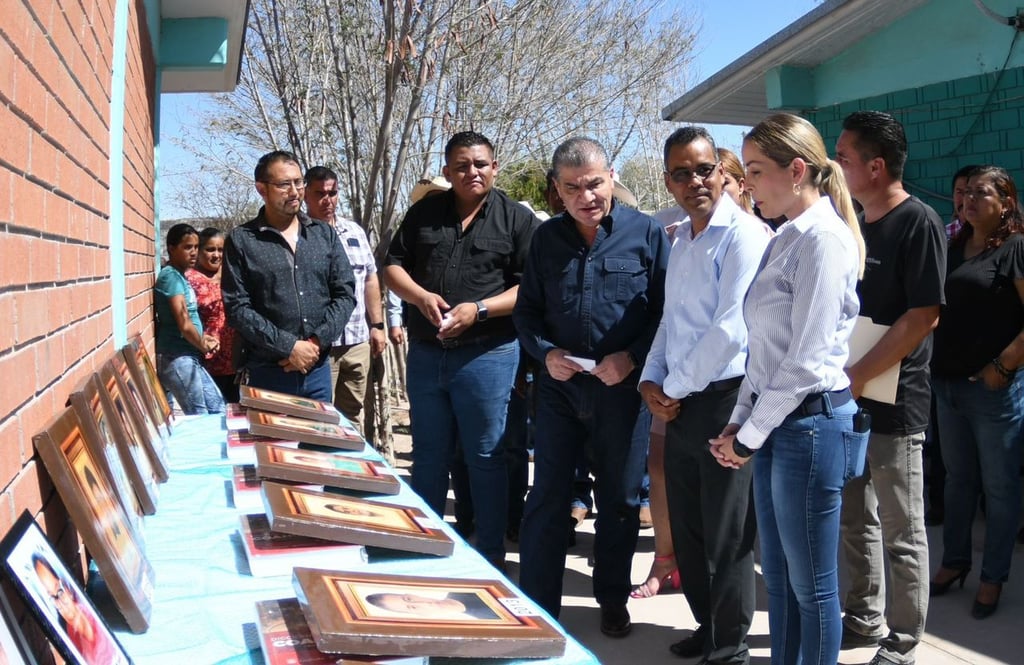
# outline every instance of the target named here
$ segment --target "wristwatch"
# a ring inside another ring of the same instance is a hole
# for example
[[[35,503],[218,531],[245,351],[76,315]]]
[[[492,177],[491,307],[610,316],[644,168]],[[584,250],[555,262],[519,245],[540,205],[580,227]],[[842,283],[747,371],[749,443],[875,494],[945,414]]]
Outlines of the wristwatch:
[[[376,323],[370,323],[369,326],[370,328],[380,330],[384,330],[386,325],[382,322],[378,322]]]
[[[478,308],[476,320],[479,322],[486,321],[488,317],[488,310],[482,301],[476,301],[475,304]]]
[[[734,438],[732,447],[735,454],[741,458],[749,458],[756,452],[743,444],[736,438]]]

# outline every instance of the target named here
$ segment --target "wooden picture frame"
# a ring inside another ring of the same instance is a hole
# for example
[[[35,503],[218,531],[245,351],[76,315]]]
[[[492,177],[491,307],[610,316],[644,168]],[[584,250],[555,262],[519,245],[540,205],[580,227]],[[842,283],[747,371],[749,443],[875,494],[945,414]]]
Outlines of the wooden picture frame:
[[[114,634],[70,572],[27,510],[21,516],[0,544],[4,573],[9,577],[28,608],[38,621],[49,639],[67,662],[76,665],[92,665],[96,663],[115,665],[131,665],[132,661],[123,649]],[[86,636],[92,628],[92,640]]]
[[[453,553],[454,543],[441,527],[437,518],[429,517],[419,508],[368,501],[350,496],[264,481],[262,488],[265,512],[273,530],[335,541],[446,556]]]
[[[396,475],[380,462],[347,457],[334,453],[282,446],[259,441],[255,446],[257,474],[263,478],[277,479],[300,483],[313,484],[388,495],[397,495],[402,485]]]
[[[557,657],[563,655],[566,643],[564,635],[529,600],[498,579],[463,579],[339,571],[297,567],[293,574],[293,586],[318,649],[323,652],[486,658],[526,658]]]
[[[174,421],[172,408],[166,393],[159,379],[154,361],[149,354],[138,333],[120,350],[123,355],[136,382],[140,387],[142,393],[148,398],[148,402],[154,422],[163,424],[169,433]]]
[[[306,419],[333,424],[342,424],[342,416],[331,403],[246,385],[239,385],[240,405],[250,409],[293,416]]]
[[[341,425],[309,420],[286,415],[271,413],[250,408],[247,413],[249,421],[249,433],[285,440],[292,440],[344,450],[362,451],[365,444],[363,437],[354,429]]]
[[[96,374],[91,374],[69,398],[69,403],[75,410],[86,433],[86,441],[91,445],[100,445],[92,451],[112,486],[116,489],[123,508],[138,533],[142,532],[141,514],[155,514],[155,504],[145,485],[140,486],[139,470],[128,446],[124,441],[123,422],[115,407],[110,405],[110,393],[102,387]]]
[[[38,665],[38,661],[33,653],[26,637],[20,626],[16,615],[5,592],[0,591],[0,632],[0,663],[12,665]]]
[[[130,629],[138,633],[147,630],[152,606],[153,571],[142,549],[139,539],[100,468],[75,411],[69,407],[52,420],[44,430],[33,437],[36,448],[74,524],[111,592]]]
[[[113,397],[111,386],[116,385],[126,406],[129,417],[135,424],[135,431],[140,436],[140,440],[149,457],[150,463],[159,482],[166,482],[169,476],[169,466],[167,445],[166,440],[148,414],[137,386],[127,369],[127,365],[118,353],[114,358],[102,365],[98,373],[102,384]]]
[[[370,656],[328,654],[318,650],[299,603],[294,597],[256,602],[257,619],[256,624],[266,665],[428,665],[428,657]]]

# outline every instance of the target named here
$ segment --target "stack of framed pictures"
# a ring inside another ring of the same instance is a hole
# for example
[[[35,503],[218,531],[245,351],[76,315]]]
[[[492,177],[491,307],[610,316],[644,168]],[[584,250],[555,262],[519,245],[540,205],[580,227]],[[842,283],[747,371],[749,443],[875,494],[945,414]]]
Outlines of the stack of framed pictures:
[[[530,601],[512,591],[504,582],[492,579],[462,579],[335,571],[300,567],[293,573],[293,587],[317,647],[321,652],[378,655],[448,656],[474,658],[537,658],[562,656],[565,649],[565,637],[535,609]]]
[[[327,540],[366,545],[413,552],[446,556],[452,554],[455,544],[442,529],[436,518],[429,517],[421,510],[415,507],[374,502],[341,494],[317,491],[264,480],[262,488],[266,515],[273,530]]]
[[[318,566],[345,569],[361,568],[369,560],[364,546],[334,542],[271,530],[266,516],[261,514],[240,515],[239,532],[252,577],[265,577],[290,575],[295,565]]]
[[[293,440],[342,450],[361,451],[365,446],[364,440],[357,430],[347,426],[257,410],[253,408],[248,408],[249,433],[286,440]]]
[[[399,494],[400,482],[395,474],[380,463],[352,458],[328,452],[315,451],[263,442],[255,444],[256,470],[259,477],[301,483],[327,486],[388,495]]]
[[[131,665],[131,661],[110,629],[27,511],[17,521],[0,544],[4,572],[66,662],[76,665]],[[8,661],[12,663],[35,663],[28,651],[24,650]],[[0,643],[8,656],[6,639],[0,638]],[[8,618],[7,627],[10,632],[12,624]]]
[[[294,416],[300,418],[334,424],[342,424],[343,418],[332,404],[294,395],[254,387],[243,384],[240,388],[240,404],[245,407],[257,410]],[[345,425],[350,427],[350,423],[344,421]]]
[[[150,415],[162,430],[162,434],[168,434],[173,423],[173,414],[168,398],[159,380],[155,366],[142,341],[140,335],[136,334],[119,352],[125,361],[134,380],[146,398]]]
[[[86,443],[86,436],[76,412],[69,408],[53,419],[47,427],[33,438],[38,453],[55,485],[60,497],[106,583],[119,609],[133,632],[144,632],[148,627],[153,589],[153,571],[142,549],[140,537],[129,520],[114,490],[102,471],[91,446]]]
[[[103,385],[110,386],[112,379],[118,382],[122,394],[133,407],[131,416],[136,419],[137,429],[145,434],[144,438],[151,453],[151,460],[160,480],[166,480],[169,462],[168,458],[167,439],[169,432],[166,424],[155,420],[152,415],[152,405],[147,406],[146,400],[130,371],[128,364],[121,353],[116,353],[101,368],[99,374]]]

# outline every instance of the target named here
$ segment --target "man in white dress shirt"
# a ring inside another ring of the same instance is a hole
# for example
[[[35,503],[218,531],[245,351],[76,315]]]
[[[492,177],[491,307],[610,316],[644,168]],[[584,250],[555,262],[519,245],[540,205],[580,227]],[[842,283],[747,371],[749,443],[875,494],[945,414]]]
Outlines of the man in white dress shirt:
[[[652,413],[667,421],[664,465],[672,538],[685,596],[699,625],[693,634],[671,646],[672,653],[686,658],[701,657],[708,663],[749,663],[746,637],[754,611],[755,595],[753,559],[755,517],[751,499],[751,468],[725,469],[709,454],[708,443],[728,424],[745,368],[747,335],[742,312],[743,300],[769,240],[758,220],[740,209],[723,191],[725,175],[712,137],[701,127],[681,127],[665,141],[665,185],[689,217],[675,230],[666,279],[666,299],[663,317],[638,386]]]

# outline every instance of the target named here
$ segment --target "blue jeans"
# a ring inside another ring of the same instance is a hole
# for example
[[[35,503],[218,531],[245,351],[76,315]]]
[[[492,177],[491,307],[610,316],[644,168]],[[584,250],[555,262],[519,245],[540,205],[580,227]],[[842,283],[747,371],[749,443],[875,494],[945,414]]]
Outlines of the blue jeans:
[[[1019,373],[1007,389],[990,391],[982,383],[933,377],[933,387],[937,400],[939,426],[947,475],[945,489],[945,520],[943,528],[943,566],[954,569],[971,566],[972,545],[971,534],[979,493],[984,492],[986,501],[984,546],[980,579],[985,582],[1000,583],[1008,580],[1021,502],[1021,480],[1019,476],[1024,408],[1024,373]]]
[[[203,366],[200,358],[190,355],[170,356],[166,354],[158,354],[157,362],[159,378],[165,390],[171,394],[178,403],[185,415],[223,413],[225,406],[223,396],[212,378]]]
[[[506,420],[508,403],[518,362],[518,342],[512,341],[493,346],[474,345],[445,349],[431,343],[413,339],[410,343],[406,370],[413,444],[411,486],[440,517],[444,515],[448,481],[449,463],[459,443],[468,470],[471,499],[477,519],[477,549],[490,560],[503,559],[508,496],[508,481],[502,441]]]
[[[844,483],[864,471],[868,433],[853,433],[853,417],[857,409],[855,402],[851,401],[831,412],[805,417],[790,415],[771,434],[761,449],[753,456],[755,505],[762,553],[762,570],[769,598],[771,657],[773,665],[833,665],[837,662],[842,633],[837,574],[841,499]]]
[[[280,367],[276,365],[251,365],[246,368],[248,376],[247,385],[330,403],[332,399],[333,384],[329,364],[324,358],[305,375],[298,371],[286,372]]]
[[[574,473],[582,450],[595,477],[596,500],[599,510],[595,527],[593,589],[595,599],[602,605],[625,605],[631,587],[629,574],[639,531],[639,498],[650,426],[650,414],[642,405],[634,376],[615,386],[606,386],[591,375],[579,374],[567,381],[556,381],[544,372],[537,381],[537,418],[534,459],[534,484],[528,496],[520,536],[520,588],[554,617],[558,616],[561,606],[562,582],[568,545],[567,508],[570,504]]]

